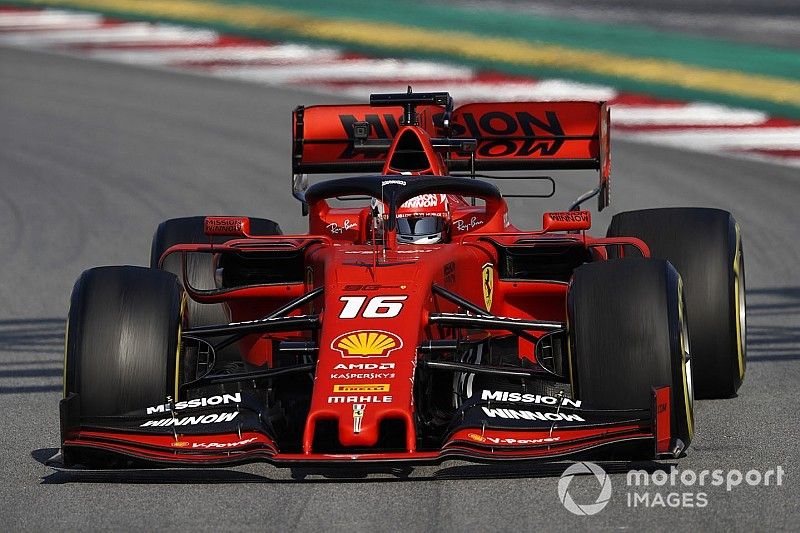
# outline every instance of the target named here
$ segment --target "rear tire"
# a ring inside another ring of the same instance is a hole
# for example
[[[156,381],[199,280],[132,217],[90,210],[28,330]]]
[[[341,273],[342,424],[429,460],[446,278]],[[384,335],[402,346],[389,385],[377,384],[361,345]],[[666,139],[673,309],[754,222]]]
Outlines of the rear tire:
[[[78,393],[81,416],[97,416],[116,415],[164,403],[167,396],[177,397],[180,334],[183,311],[184,293],[174,275],[141,267],[123,266],[94,268],[84,272],[74,286],[69,313],[65,354],[64,394]]]
[[[690,325],[690,343],[692,351],[697,398],[727,398],[735,395],[743,380],[746,366],[745,272],[742,243],[739,228],[731,214],[723,210],[704,208],[665,208],[624,212],[614,216],[607,233],[609,237],[623,236],[640,238],[650,247],[651,257],[669,260],[681,275],[686,293],[686,303]]]
[[[605,260],[584,265],[575,270],[568,293],[570,379],[574,397],[583,401],[587,407],[599,409],[636,409],[651,408],[652,387],[671,386],[672,437],[682,440],[684,448],[690,443],[694,431],[692,371],[680,275],[667,261],[648,259]]]

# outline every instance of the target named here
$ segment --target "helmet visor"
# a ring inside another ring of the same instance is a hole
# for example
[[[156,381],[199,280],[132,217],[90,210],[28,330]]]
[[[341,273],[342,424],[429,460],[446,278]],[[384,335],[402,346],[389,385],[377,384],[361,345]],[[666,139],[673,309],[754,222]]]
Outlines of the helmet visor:
[[[397,224],[398,234],[406,236],[424,236],[444,232],[444,218],[437,216],[411,216],[409,217],[397,217]]]

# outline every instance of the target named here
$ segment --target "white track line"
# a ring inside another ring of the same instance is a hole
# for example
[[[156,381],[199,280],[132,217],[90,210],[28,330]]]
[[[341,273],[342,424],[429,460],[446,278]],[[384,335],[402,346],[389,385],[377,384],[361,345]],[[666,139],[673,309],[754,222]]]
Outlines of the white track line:
[[[532,100],[548,101],[557,100],[610,100],[617,96],[613,88],[559,80],[551,80],[523,82],[460,81],[450,83],[442,82],[413,83],[413,89],[418,92],[448,91],[459,102],[523,101]],[[320,89],[332,93],[336,92],[360,99],[368,98],[371,93],[401,92],[406,90],[408,83],[398,82],[385,84],[319,85]]]
[[[0,43],[18,46],[43,47],[63,45],[100,44],[148,43],[156,44],[163,43],[178,44],[207,44],[216,42],[219,36],[215,31],[190,29],[171,25],[143,23],[130,23],[114,26],[102,27],[94,29],[11,32],[0,35]]]
[[[568,80],[552,79],[547,79],[536,82],[535,92],[527,99],[538,99],[551,101],[566,100],[598,100],[605,101],[613,99],[617,96],[617,91],[613,88],[600,85],[585,84]]]
[[[38,12],[20,12],[0,13],[0,30],[15,29],[29,27],[41,27],[85,24],[86,25],[98,25],[102,23],[103,19],[102,15],[89,13],[75,13],[64,11],[42,11]]]
[[[724,155],[739,159],[769,163],[792,167],[796,168],[800,168],[800,157],[790,157],[770,155],[757,152],[737,151],[729,151],[727,152],[722,152]],[[709,152],[713,154],[718,152]]]
[[[615,124],[625,126],[672,126],[676,125],[695,126],[753,126],[764,123],[769,118],[767,114],[759,111],[744,109],[737,109],[709,103],[691,103],[687,105],[674,106],[664,105],[612,105],[612,120]]]
[[[725,128],[707,128],[692,130],[649,132],[641,131],[633,133],[629,133],[626,137],[653,144],[673,146],[689,149],[708,150],[731,150],[754,149],[795,150],[800,148],[800,127],[792,127],[774,128],[766,127],[762,128],[729,129]]]
[[[303,45],[287,44],[271,45],[260,46],[238,45],[203,48],[149,49],[121,50],[110,50],[104,49],[89,51],[88,56],[96,59],[146,65],[168,65],[209,62],[217,62],[244,63],[261,61],[282,62],[313,61],[331,61],[341,57],[341,52],[328,48],[316,48]]]
[[[394,79],[411,80],[415,78],[423,78],[447,80],[472,78],[473,71],[469,68],[444,65],[428,62],[387,59],[358,59],[319,65],[292,65],[241,67],[220,67],[209,70],[217,76],[270,84],[286,84],[313,81],[361,81]]]

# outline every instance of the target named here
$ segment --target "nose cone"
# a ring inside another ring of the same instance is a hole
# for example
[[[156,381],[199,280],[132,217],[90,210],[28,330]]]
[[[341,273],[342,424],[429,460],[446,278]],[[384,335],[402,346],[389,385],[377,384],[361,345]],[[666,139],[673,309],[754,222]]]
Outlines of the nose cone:
[[[372,447],[377,444],[380,436],[380,423],[392,409],[393,397],[387,392],[380,392],[375,394],[356,394],[344,396],[343,407],[338,413],[338,438],[341,445],[347,447]],[[382,389],[390,389],[389,384],[358,387],[365,389],[371,388]]]
[[[420,263],[391,251],[376,278],[372,270],[372,261],[363,261],[360,256],[344,250],[332,259],[339,263],[338,269],[326,269],[324,304],[325,316],[319,335],[319,348],[314,389],[304,437],[304,450],[308,453],[326,452],[319,446],[335,448],[369,448],[386,442],[381,433],[385,427],[400,424],[405,427],[406,441],[398,443],[400,447],[414,446],[415,433],[411,414],[413,410],[413,382],[416,363],[416,349],[422,329],[420,312],[426,293],[421,284],[411,281],[419,278]]]
[[[327,328],[323,328],[312,407],[307,426],[307,434],[317,432],[320,421],[335,421],[339,445],[345,447],[373,447],[379,443],[383,420],[401,420],[406,426],[406,433],[413,433],[410,413],[413,407],[412,389],[415,364],[416,333],[407,333],[399,328],[400,322],[394,327],[398,332],[366,329],[337,332],[331,330],[342,327],[342,321],[337,321]]]

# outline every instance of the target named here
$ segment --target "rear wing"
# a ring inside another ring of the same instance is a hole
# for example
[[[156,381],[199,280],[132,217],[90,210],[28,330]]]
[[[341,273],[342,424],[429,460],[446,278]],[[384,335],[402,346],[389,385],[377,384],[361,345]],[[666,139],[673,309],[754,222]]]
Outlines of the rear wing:
[[[589,169],[599,171],[599,209],[608,205],[610,168],[609,111],[605,102],[570,101],[566,102],[527,102],[467,104],[454,109],[447,105],[418,105],[415,109],[419,126],[429,134],[433,147],[440,152],[449,171],[481,171]],[[306,174],[329,173],[379,173],[383,170],[388,150],[408,111],[401,105],[376,104],[359,105],[320,105],[296,108],[293,113],[293,141],[292,164],[295,184]]]

